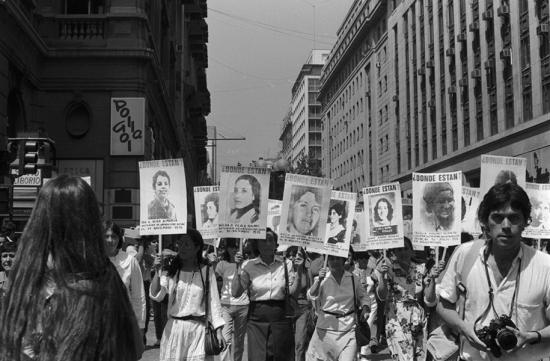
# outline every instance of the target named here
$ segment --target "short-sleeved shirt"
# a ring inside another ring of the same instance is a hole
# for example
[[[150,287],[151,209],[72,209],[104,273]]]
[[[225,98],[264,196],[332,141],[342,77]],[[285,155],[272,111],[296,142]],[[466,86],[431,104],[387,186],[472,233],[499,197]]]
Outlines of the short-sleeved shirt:
[[[241,272],[241,283],[244,289],[248,290],[250,301],[285,300],[285,273],[283,263],[281,260],[276,259],[268,266],[259,256],[244,263]],[[288,273],[289,283],[289,288],[293,283],[295,278],[295,274],[291,260],[285,260]]]
[[[516,286],[519,265],[521,259],[521,268],[516,298],[517,302],[512,308],[512,320],[520,330],[527,331],[542,329],[550,324],[550,256],[525,245],[521,243],[521,247],[508,273],[498,286],[495,281],[495,274],[500,271],[487,262],[487,268],[494,295],[494,308],[499,315],[509,314],[510,306]],[[460,265],[464,264],[464,259],[475,242],[469,242],[462,245],[453,253],[439,287],[439,296],[453,303],[457,302],[458,296],[456,287],[460,281],[466,287],[466,298],[464,319],[466,323],[473,324],[479,316],[483,314],[489,303],[489,288],[485,268],[484,252],[487,246],[482,246],[466,279],[460,280]],[[541,344],[533,346],[528,345],[517,353],[509,354],[497,359],[490,354],[477,350],[467,342],[463,342],[462,353],[462,358],[466,360],[535,360],[543,357],[529,358],[532,354],[550,346]],[[478,329],[486,325],[497,316],[491,311],[481,319]]]
[[[216,266],[215,270],[217,274],[223,277],[223,284],[221,292],[220,300],[222,304],[229,305],[249,305],[249,300],[246,290],[240,297],[236,298],[232,297],[231,288],[232,281],[236,273],[236,264],[232,263],[222,260]]]
[[[316,327],[322,329],[341,332],[350,330],[355,324],[355,316],[352,312],[357,310],[354,304],[354,296],[353,283],[355,283],[355,294],[357,299],[358,307],[366,305],[370,305],[370,300],[361,283],[360,278],[345,270],[344,274],[339,284],[329,271],[326,276],[321,282],[318,296],[313,297],[308,289],[308,297],[317,304],[320,310]],[[342,317],[337,317],[333,314],[344,315],[349,313],[349,315]],[[354,281],[352,283],[352,277],[354,277]]]

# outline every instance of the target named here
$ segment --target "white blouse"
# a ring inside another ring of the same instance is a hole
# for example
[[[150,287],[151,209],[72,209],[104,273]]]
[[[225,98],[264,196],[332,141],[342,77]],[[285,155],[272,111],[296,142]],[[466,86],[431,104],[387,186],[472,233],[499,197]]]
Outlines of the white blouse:
[[[173,277],[168,277],[163,274],[160,278],[160,289],[157,294],[153,294],[151,287],[150,294],[151,299],[161,302],[167,294],[169,295],[168,304],[168,316],[182,317],[187,316],[205,316],[205,309],[203,299],[203,280],[206,284],[206,266],[202,266],[201,272],[195,271],[180,271]],[[221,306],[214,271],[210,268],[209,275],[210,281],[208,318],[214,328],[222,327],[225,323],[222,316]]]
[[[141,270],[138,261],[132,256],[124,251],[120,250],[115,257],[110,257],[110,261],[114,264],[122,281],[126,287],[132,307],[136,316],[138,324],[141,329],[145,328],[146,303],[144,285]]]

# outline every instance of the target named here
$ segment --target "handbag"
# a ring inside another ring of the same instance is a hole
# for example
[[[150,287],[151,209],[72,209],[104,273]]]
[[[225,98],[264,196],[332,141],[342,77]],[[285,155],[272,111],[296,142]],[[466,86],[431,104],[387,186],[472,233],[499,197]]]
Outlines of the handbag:
[[[362,311],[360,307],[356,307],[358,306],[356,294],[355,283],[354,279],[355,277],[352,273],[352,281],[354,302],[356,326],[355,329],[356,342],[359,349],[363,346],[367,346],[370,342],[371,336],[370,328],[367,322],[363,321],[361,318],[361,313]]]
[[[285,311],[285,317],[291,319],[295,319],[298,317],[298,313],[299,307],[296,298],[291,295],[290,296],[289,285],[288,272],[287,268],[286,259],[284,259],[283,262],[285,278],[285,305],[284,303]]]
[[[222,344],[219,341],[216,332],[208,318],[208,311],[209,305],[208,298],[210,283],[210,279],[209,274],[210,266],[206,266],[206,282],[203,281],[204,288],[203,293],[204,294],[203,299],[205,302],[205,354],[209,356],[219,355],[224,348]],[[201,276],[202,278],[202,271]]]
[[[451,328],[445,324],[442,324],[435,328],[429,333],[426,345],[427,350],[435,361],[441,361],[454,360],[458,359],[460,350],[459,343],[459,336],[455,334]],[[461,281],[465,281],[469,274],[477,257],[477,254],[486,240],[476,240],[466,255],[461,266],[458,275]],[[459,296],[456,303],[459,316],[464,320],[464,314],[466,298],[466,293],[462,292],[461,290],[457,289]]]

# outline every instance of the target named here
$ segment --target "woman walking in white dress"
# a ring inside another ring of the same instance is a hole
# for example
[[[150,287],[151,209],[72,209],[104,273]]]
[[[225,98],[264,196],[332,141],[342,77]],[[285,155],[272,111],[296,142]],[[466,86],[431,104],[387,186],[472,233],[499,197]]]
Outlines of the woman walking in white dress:
[[[207,319],[212,323],[219,341],[225,344],[222,333],[222,328],[224,324],[214,271],[207,266],[202,257],[203,239],[198,231],[188,228],[186,234],[175,235],[179,252],[159,278],[157,271],[150,287],[150,295],[153,300],[160,301],[168,294],[168,320],[162,337],[160,349],[160,361],[199,361],[213,359],[205,355],[205,301],[209,302]],[[204,301],[204,289],[208,273],[209,283],[208,297]],[[160,257],[155,258],[155,266],[160,267]]]

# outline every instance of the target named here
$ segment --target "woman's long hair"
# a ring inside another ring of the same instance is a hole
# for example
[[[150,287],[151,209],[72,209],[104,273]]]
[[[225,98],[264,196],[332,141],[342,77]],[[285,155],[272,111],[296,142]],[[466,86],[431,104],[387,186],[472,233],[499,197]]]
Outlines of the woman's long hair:
[[[132,333],[132,325],[137,326],[127,293],[116,270],[107,257],[104,244],[104,233],[100,217],[98,202],[91,187],[80,178],[62,175],[46,183],[40,191],[33,211],[21,237],[10,279],[10,284],[0,312],[0,360],[20,360],[23,348],[31,344],[39,360],[137,360],[136,343]],[[34,342],[31,333],[41,329],[42,339]],[[47,298],[46,290],[52,292],[51,297]]]
[[[194,245],[198,247],[196,255],[197,263],[198,267],[208,264],[202,255],[202,251],[204,246],[204,241],[201,234],[197,230],[188,227],[186,235],[193,241]],[[167,268],[167,275],[170,277],[174,277],[177,273],[183,266],[183,261],[178,254],[169,264]],[[173,236],[177,239],[183,237],[183,234],[180,234]]]

